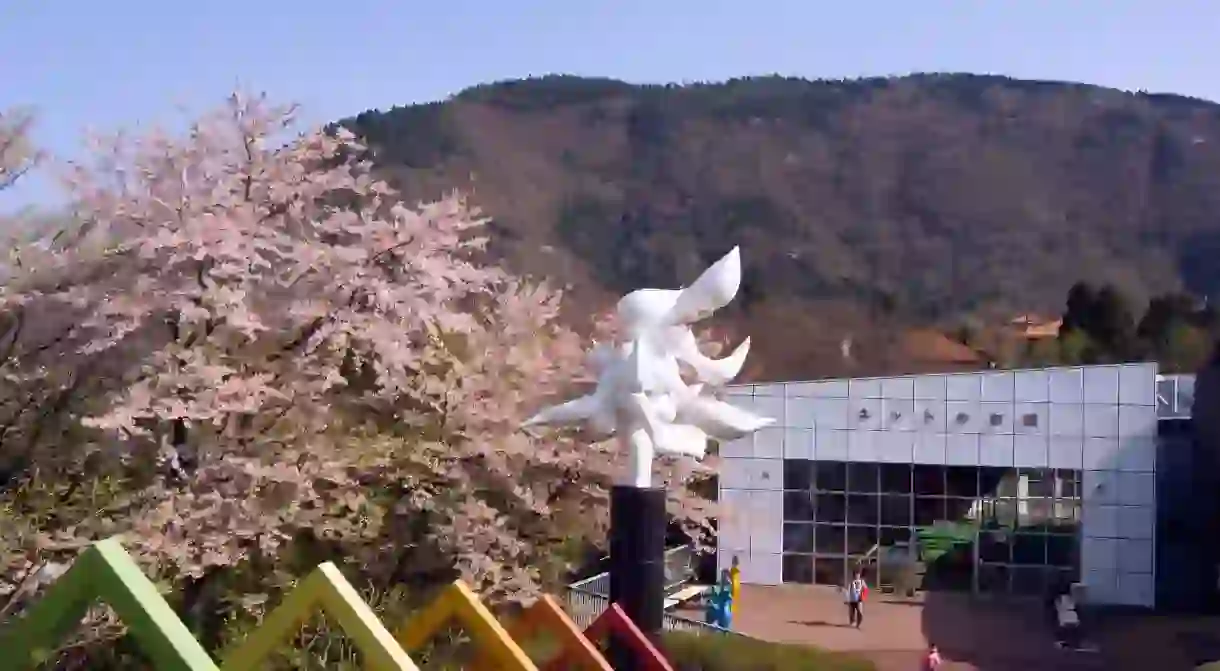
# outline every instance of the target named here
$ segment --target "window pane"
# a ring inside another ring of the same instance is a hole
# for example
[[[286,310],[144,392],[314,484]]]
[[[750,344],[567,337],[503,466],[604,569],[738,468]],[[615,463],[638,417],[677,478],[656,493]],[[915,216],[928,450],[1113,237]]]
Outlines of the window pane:
[[[812,524],[806,523],[785,523],[783,529],[783,552],[788,553],[812,553],[814,549],[814,529]]]
[[[1047,563],[1052,566],[1065,567],[1072,567],[1076,565],[1075,557],[1076,553],[1076,537],[1072,535],[1060,535],[1056,534],[1047,536]]]
[[[943,495],[945,492],[944,467],[935,465],[917,464],[913,466],[913,482],[914,490],[917,495]]]
[[[845,546],[845,531],[843,526],[838,525],[818,524],[815,530],[815,548],[818,554],[843,554]]]
[[[911,497],[904,495],[899,496],[893,495],[884,495],[880,497],[879,524],[889,526],[909,526],[912,520],[911,509]]]
[[[815,519],[819,522],[843,522],[846,517],[846,500],[844,494],[817,494],[815,501]]]
[[[883,493],[898,494],[908,494],[912,491],[911,468],[910,464],[880,464],[880,471],[881,478],[880,489]]]
[[[979,533],[979,558],[981,562],[1002,563],[1011,563],[1011,547],[1008,533],[1000,531],[985,531]]]
[[[847,498],[847,521],[852,524],[869,525],[876,525],[878,521],[878,496],[874,494],[850,494]]]
[[[847,488],[850,493],[872,493],[878,490],[879,467],[877,463],[857,462],[848,464],[848,477]]]
[[[912,537],[910,528],[899,528],[881,527],[879,530],[879,543],[884,546],[897,546],[903,544],[910,544]]]
[[[810,492],[804,491],[790,491],[784,493],[784,509],[783,511],[784,519],[790,521],[814,521],[814,506],[812,500],[813,496]]]
[[[945,499],[940,497],[923,497],[917,496],[914,500],[914,522],[916,526],[929,526],[939,521],[947,519],[946,514]]]
[[[1026,533],[1018,533],[1014,537],[1012,548],[1013,556],[1012,563],[1017,564],[1042,565],[1046,564],[1047,541],[1045,535],[1036,533],[1032,534]]]
[[[814,559],[814,580],[816,584],[840,586],[845,585],[845,572],[844,559],[842,556],[832,557],[829,556],[825,557],[820,556]]]
[[[784,459],[783,488],[787,490],[808,490],[813,486],[814,470],[814,461],[802,459]]]
[[[846,551],[852,555],[867,555],[877,543],[878,539],[878,532],[876,527],[852,526],[846,526]]]
[[[813,559],[811,555],[799,554],[784,554],[782,560],[782,581],[788,583],[811,584],[813,580]]]
[[[980,468],[971,466],[946,466],[945,471],[946,484],[945,489],[945,495],[963,497],[977,497],[979,489],[978,480]]]
[[[815,464],[815,486],[819,491],[845,492],[847,480],[847,466],[845,462],[821,461]]]

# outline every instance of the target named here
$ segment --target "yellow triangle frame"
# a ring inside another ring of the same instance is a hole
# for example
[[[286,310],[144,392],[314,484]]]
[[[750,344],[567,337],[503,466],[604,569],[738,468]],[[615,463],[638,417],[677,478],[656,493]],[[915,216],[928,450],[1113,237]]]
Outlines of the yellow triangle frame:
[[[320,607],[325,615],[333,619],[360,651],[367,667],[376,671],[420,671],[368,605],[330,561],[320,565],[301,582],[246,640],[227,656],[221,666],[221,671],[254,671],[264,667],[267,657],[299,629],[306,619]]]
[[[417,651],[452,620],[457,619],[472,637],[479,650],[479,657],[490,661],[498,671],[538,671],[535,665],[494,616],[470,589],[459,579],[449,585],[425,608],[407,620],[399,629],[396,637],[403,650],[411,652]]]

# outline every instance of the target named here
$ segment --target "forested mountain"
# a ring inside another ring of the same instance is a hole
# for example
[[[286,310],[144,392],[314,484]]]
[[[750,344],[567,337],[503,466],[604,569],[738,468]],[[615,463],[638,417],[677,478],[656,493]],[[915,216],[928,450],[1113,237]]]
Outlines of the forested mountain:
[[[726,323],[756,336],[761,376],[792,377],[913,368],[912,356],[894,327],[929,323],[947,328],[967,315],[988,318],[1027,312],[1062,313],[1067,289],[1079,280],[1114,284],[1138,302],[1171,290],[1208,296],[1220,289],[1220,104],[1170,95],[1133,94],[1087,85],[959,74],[836,81],[762,77],[709,84],[640,86],[605,79],[553,76],[473,87],[444,102],[365,112],[340,122],[368,140],[376,162],[412,197],[430,198],[452,188],[467,189],[493,220],[494,248],[512,267],[572,284],[583,308],[631,287],[677,285],[735,244],[742,244],[747,273],[740,305]],[[843,361],[841,342],[852,337],[854,365]]]

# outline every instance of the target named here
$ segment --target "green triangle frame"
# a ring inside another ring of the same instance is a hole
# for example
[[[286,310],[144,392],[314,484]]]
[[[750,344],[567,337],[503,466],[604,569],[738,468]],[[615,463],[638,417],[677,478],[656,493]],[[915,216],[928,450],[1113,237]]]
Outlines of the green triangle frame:
[[[53,650],[81,621],[91,606],[100,601],[109,605],[128,627],[140,648],[158,671],[219,671],[216,664],[115,538],[94,543],[80,554],[69,569],[23,617],[0,633],[0,654],[5,660],[5,668],[21,671],[33,669],[46,660]]]

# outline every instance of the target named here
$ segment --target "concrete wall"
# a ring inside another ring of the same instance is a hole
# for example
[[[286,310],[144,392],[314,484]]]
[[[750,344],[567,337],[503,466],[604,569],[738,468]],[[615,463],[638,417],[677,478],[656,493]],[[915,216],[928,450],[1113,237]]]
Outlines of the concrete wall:
[[[783,509],[783,458],[849,461],[1078,469],[1083,471],[1081,573],[1092,599],[1104,603],[1152,606],[1155,600],[1154,567],[1157,366],[1153,364],[1120,365],[794,382],[737,386],[728,389],[729,401],[778,420],[776,425],[740,441],[721,445],[720,500],[735,512],[720,527],[718,565],[726,567],[734,554],[741,559],[744,582],[775,585],[781,580]]]

